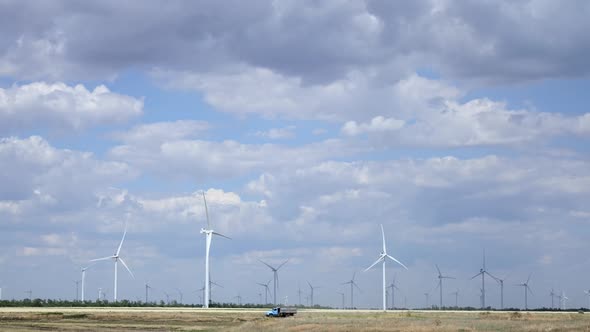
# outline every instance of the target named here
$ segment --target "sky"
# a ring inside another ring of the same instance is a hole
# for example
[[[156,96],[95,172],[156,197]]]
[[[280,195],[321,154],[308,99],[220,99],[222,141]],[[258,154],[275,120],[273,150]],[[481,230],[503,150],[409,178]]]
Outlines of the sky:
[[[569,296],[568,307],[587,306],[590,217],[590,38],[590,3],[586,1],[322,1],[1,1],[0,6],[0,282],[3,298],[32,297],[74,299],[81,269],[92,259],[114,254],[127,223],[128,231],[121,253],[136,278],[119,269],[119,298],[143,299],[146,281],[154,288],[151,299],[164,299],[164,292],[187,303],[200,303],[198,290],[204,284],[205,212],[201,192],[206,192],[212,228],[233,239],[214,237],[211,250],[211,276],[221,287],[213,288],[212,300],[257,303],[273,273],[258,260],[277,265],[289,259],[280,272],[280,300],[298,304],[298,288],[309,294],[308,282],[315,286],[314,303],[339,307],[343,291],[349,304],[349,287],[343,284],[356,273],[355,307],[372,308],[381,306],[381,270],[364,271],[381,254],[381,223],[389,252],[409,269],[387,262],[387,282],[397,279],[396,303],[414,307],[426,306],[424,293],[432,293],[430,303],[438,303],[436,264],[453,279],[443,281],[443,303],[454,304],[454,291],[459,289],[459,305],[479,307],[480,279],[469,280],[480,271],[484,249],[489,273],[505,280],[504,306],[524,307],[523,289],[514,285],[530,279],[529,307],[551,306],[550,290]],[[86,298],[96,298],[99,287],[113,298],[113,262],[98,262],[86,272]],[[486,304],[499,308],[500,290],[496,281],[486,279]]]

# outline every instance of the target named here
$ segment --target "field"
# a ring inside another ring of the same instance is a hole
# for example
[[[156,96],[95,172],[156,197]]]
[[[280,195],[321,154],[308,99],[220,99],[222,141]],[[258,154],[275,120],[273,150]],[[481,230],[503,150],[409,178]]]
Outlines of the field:
[[[256,310],[152,308],[148,309],[124,308],[0,308],[0,331],[193,331],[395,331],[451,331],[455,332],[468,331],[590,331],[590,314],[568,313],[507,312],[453,312],[399,311],[384,313],[377,311],[302,310],[295,317],[279,319],[263,317],[263,310]]]

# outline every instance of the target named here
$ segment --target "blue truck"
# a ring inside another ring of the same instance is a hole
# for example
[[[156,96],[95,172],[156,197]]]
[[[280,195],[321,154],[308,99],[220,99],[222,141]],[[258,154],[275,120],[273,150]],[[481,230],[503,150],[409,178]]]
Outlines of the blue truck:
[[[293,316],[297,313],[297,309],[295,308],[281,307],[276,307],[266,312],[266,317],[286,317]]]

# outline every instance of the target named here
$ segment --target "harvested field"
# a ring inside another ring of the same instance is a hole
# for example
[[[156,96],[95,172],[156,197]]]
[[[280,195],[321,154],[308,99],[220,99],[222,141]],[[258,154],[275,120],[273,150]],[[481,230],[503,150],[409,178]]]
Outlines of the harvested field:
[[[451,331],[456,332],[479,331],[590,331],[590,315],[574,313],[503,312],[459,312],[399,311],[384,313],[377,311],[301,310],[296,317],[280,319],[263,317],[263,310],[215,309],[175,309],[100,308],[0,308],[0,330],[21,331],[205,331],[384,331]]]

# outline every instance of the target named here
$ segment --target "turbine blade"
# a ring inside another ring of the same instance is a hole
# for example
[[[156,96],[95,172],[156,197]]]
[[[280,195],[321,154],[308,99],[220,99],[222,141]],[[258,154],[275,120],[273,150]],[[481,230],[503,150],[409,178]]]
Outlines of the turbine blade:
[[[386,253],[386,246],[384,233],[384,229],[382,223],[381,226],[382,233],[383,249],[383,253]]]
[[[128,271],[131,275],[133,278],[134,280],[135,278],[132,272],[126,264],[122,258],[119,258],[119,260]]]
[[[279,265],[276,269],[277,271],[290,260],[288,258],[286,261]]]
[[[357,284],[353,282],[353,284],[358,290],[362,292],[362,291]]]
[[[206,199],[204,190],[202,193],[202,194],[204,202],[205,209],[207,222],[208,229],[212,228],[211,227],[210,224],[208,211]]]
[[[231,238],[220,233],[216,232],[212,232],[212,234],[220,236],[231,240]]]
[[[380,262],[384,259],[384,256],[380,256],[373,264],[364,270],[365,272],[367,271]]]
[[[477,277],[483,273],[484,272],[481,272],[477,274],[470,278],[470,280],[471,280]]]
[[[498,278],[491,274],[487,271],[483,272],[488,275],[492,278],[498,282],[500,282]]]
[[[355,276],[356,274],[356,270],[353,274],[351,281],[354,282]]]
[[[389,258],[396,262],[402,266],[407,270],[409,269],[402,263],[395,258],[389,255],[385,255]]]
[[[120,243],[116,252],[117,257],[118,256],[122,247],[122,245],[124,241],[126,235],[127,229],[127,225],[126,223],[124,233]]]
[[[527,285],[526,287],[528,291],[529,291],[531,295],[534,295],[530,287]]]
[[[435,264],[436,268],[438,272],[439,276],[442,276],[441,272],[437,264]]]
[[[113,256],[107,256],[109,257],[105,257],[96,259],[90,260],[90,262],[94,262],[99,261],[112,259],[115,257]]]
[[[258,259],[259,261],[268,267],[272,270],[275,271],[275,268],[270,265],[259,259]]]
[[[527,284],[528,284],[530,280],[532,273],[530,273],[527,279],[526,285]]]

